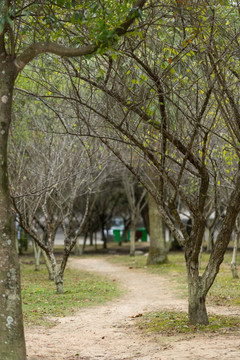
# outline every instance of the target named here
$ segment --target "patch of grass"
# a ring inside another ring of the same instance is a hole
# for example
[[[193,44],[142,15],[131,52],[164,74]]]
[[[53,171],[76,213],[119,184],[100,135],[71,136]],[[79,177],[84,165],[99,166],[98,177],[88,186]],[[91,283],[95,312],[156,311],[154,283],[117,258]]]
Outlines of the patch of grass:
[[[209,292],[207,299],[207,302],[213,304],[220,305],[224,305],[228,306],[233,305],[240,306],[240,300],[239,296],[240,292],[240,284],[239,279],[233,279],[231,274],[229,270],[227,274],[226,271],[221,271],[219,275],[217,277],[212,287]]]
[[[160,265],[147,265],[147,257],[145,256],[139,256],[131,257],[128,255],[115,255],[110,257],[106,257],[106,259],[110,261],[111,263],[120,264],[130,267],[138,269],[138,268],[147,269],[152,272],[156,273],[165,274],[172,273],[174,271],[179,274],[181,273],[185,275],[186,273],[186,268],[184,258],[184,253],[182,252],[180,253],[170,253],[168,256],[168,262]]]
[[[114,281],[96,275],[70,269],[66,269],[64,279],[64,294],[56,294],[56,287],[54,282],[48,280],[48,275],[46,270],[42,267],[41,271],[36,272],[33,265],[21,264],[22,297],[23,305],[23,311],[25,322],[28,326],[39,325],[44,325],[48,326],[55,325],[56,321],[50,318],[57,317],[62,317],[75,312],[81,308],[99,304],[111,300],[122,293]]]
[[[177,312],[157,312],[146,314],[137,320],[139,329],[140,329],[146,332],[158,333],[165,336],[174,336],[180,334],[192,334],[202,332],[214,333],[216,332],[220,333],[224,333],[236,330],[239,330],[240,324],[240,320],[237,318],[221,316],[209,316],[209,325],[190,325],[189,322],[187,313]]]

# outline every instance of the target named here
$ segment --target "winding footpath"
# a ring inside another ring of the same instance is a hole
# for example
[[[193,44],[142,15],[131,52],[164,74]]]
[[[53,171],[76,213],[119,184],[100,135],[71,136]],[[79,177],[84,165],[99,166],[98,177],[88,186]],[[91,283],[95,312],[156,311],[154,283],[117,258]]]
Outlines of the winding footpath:
[[[230,360],[240,360],[240,333],[217,335],[207,335],[197,334],[193,336],[165,337],[159,335],[141,334],[139,330],[133,326],[136,315],[146,312],[164,310],[187,310],[187,302],[176,297],[169,287],[168,280],[161,276],[117,265],[112,265],[102,258],[71,259],[69,266],[73,268],[105,275],[118,282],[126,291],[123,296],[119,298],[100,306],[83,309],[71,316],[60,318],[59,324],[49,329],[38,327],[25,329],[26,335],[28,360],[154,360],[203,360],[207,359]],[[209,312],[214,312],[218,314],[240,315],[235,308],[213,307],[208,307]]]

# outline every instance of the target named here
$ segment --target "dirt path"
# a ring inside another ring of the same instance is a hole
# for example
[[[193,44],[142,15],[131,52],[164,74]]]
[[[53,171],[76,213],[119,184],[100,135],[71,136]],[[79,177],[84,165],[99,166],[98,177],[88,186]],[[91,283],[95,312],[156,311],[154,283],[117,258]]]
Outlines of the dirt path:
[[[224,360],[222,359],[240,360],[240,334],[208,335],[199,335],[174,339],[157,336],[144,336],[131,325],[135,320],[131,317],[140,313],[163,309],[170,309],[187,310],[187,302],[176,298],[168,287],[168,283],[165,278],[139,270],[128,269],[128,268],[110,264],[103,259],[97,258],[71,260],[71,266],[75,268],[100,273],[118,281],[127,291],[125,295],[118,299],[101,306],[83,309],[71,317],[62,318],[57,326],[49,329],[40,328],[26,329],[27,350],[29,360],[121,360],[128,360],[132,359],[139,360],[181,360],[185,359],[198,360],[213,359]],[[227,314],[238,315],[236,309],[226,308],[221,307],[217,308],[212,307],[208,310],[220,314]]]

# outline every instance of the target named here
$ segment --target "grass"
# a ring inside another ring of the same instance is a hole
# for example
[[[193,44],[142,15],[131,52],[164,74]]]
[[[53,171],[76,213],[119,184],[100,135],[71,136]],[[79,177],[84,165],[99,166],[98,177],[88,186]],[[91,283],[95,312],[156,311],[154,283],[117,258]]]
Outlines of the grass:
[[[185,334],[208,333],[218,333],[223,334],[230,333],[240,328],[240,322],[239,318],[225,316],[209,315],[209,325],[190,325],[187,313],[168,311],[159,311],[161,312],[148,313],[136,319],[136,323],[139,329],[146,333],[151,333],[160,334],[167,337]],[[109,260],[113,263],[119,263],[128,267],[138,269],[146,269],[146,271],[153,273],[157,273],[169,279],[169,285],[177,296],[187,298],[188,294],[187,285],[187,279],[185,261],[183,252],[170,252],[168,258],[168,263],[156,266],[146,266],[147,257],[143,256],[132,257],[126,256],[114,256]],[[220,271],[214,283],[209,292],[207,299],[207,304],[216,305],[223,305],[227,306],[240,305],[240,283],[239,279],[233,279],[230,267],[231,257],[232,255],[230,251],[226,253],[223,264],[221,266]],[[209,258],[209,254],[203,254],[201,262],[201,273],[203,273]]]
[[[43,266],[40,272],[36,272],[33,265],[21,264],[22,297],[23,305],[23,311],[25,323],[29,326],[41,325],[52,326],[56,324],[56,318],[54,321],[53,317],[63,317],[72,314],[81,308],[99,304],[111,300],[115,297],[120,295],[121,291],[115,282],[105,278],[91,274],[70,269],[66,269],[64,279],[64,284],[65,294],[56,294],[56,287],[54,282],[48,280],[48,275]]]
[[[166,336],[175,336],[181,334],[208,333],[221,333],[225,334],[233,331],[239,329],[240,324],[240,320],[237,318],[221,316],[209,316],[209,325],[190,325],[187,314],[180,312],[165,312],[161,311],[163,312],[148,313],[137,319],[137,324],[138,328],[145,332],[157,333]]]
[[[22,288],[24,317],[27,325],[44,325],[51,326],[57,322],[53,318],[66,316],[75,312],[79,309],[87,306],[100,304],[114,298],[122,293],[115,282],[92,274],[67,269],[65,275],[64,281],[65,293],[57,296],[54,282],[49,282],[47,273],[43,266],[40,272],[35,272],[33,264],[22,264]],[[159,274],[169,279],[169,285],[179,297],[187,297],[187,282],[184,256],[184,252],[170,252],[168,263],[158,266],[146,266],[147,256],[141,256],[131,257],[128,255],[108,255],[104,257],[111,262],[137,269],[143,269],[150,272]],[[142,318],[139,326],[143,328],[155,329],[159,332],[164,331],[168,334],[174,334],[174,330],[178,333],[184,332],[215,331],[226,328],[235,328],[240,325],[235,318],[209,316],[210,324],[207,328],[197,326],[196,328],[189,325],[186,314],[169,312],[162,312],[147,315]],[[231,257],[231,252],[228,252],[225,256],[224,262],[214,284],[210,290],[207,299],[207,304],[229,306],[236,305],[240,305],[240,281],[232,278],[230,267]],[[203,253],[202,262],[202,272],[207,263],[209,255]],[[160,323],[164,325],[164,328],[158,327]]]
[[[127,255],[116,255],[108,259],[112,263],[118,263],[136,269],[145,269],[150,272],[158,274],[168,278],[171,283],[173,291],[180,297],[187,297],[188,292],[187,287],[187,279],[185,261],[183,252],[170,252],[168,256],[168,263],[162,264],[162,265],[146,266],[146,256],[141,256],[131,257]],[[230,251],[225,254],[224,261],[220,267],[220,271],[216,279],[207,296],[207,304],[231,306],[235,305],[240,306],[240,279],[233,279],[230,267],[231,257],[232,255]],[[202,274],[209,259],[209,254],[203,253],[201,270]],[[240,276],[240,264],[238,260],[239,274]]]
[[[149,266],[146,265],[147,257],[145,256],[139,256],[131,257],[127,255],[115,255],[111,257],[108,258],[111,263],[116,263],[131,267],[138,269],[143,268],[147,269],[152,272],[157,273],[165,274],[172,273],[181,273],[185,274],[186,273],[185,268],[184,256],[183,252],[178,252],[180,253],[170,253],[168,257],[168,262],[161,265],[157,265]]]

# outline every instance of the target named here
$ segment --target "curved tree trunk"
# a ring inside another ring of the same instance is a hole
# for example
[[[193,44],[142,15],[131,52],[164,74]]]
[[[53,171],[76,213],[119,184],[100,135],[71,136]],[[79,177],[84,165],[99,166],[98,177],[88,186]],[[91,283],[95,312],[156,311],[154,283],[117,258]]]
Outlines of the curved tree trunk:
[[[23,325],[21,302],[20,275],[18,257],[15,241],[15,233],[13,217],[11,209],[7,171],[7,145],[10,122],[11,122],[11,112],[12,96],[16,70],[13,61],[6,58],[4,51],[0,56],[0,212],[1,216],[0,221],[0,310],[0,360],[26,360],[26,354]]]
[[[50,251],[49,253],[49,257],[51,264],[51,266],[53,270],[54,276],[54,280],[56,287],[56,291],[59,295],[60,294],[64,292],[63,285],[63,275],[61,274],[54,254],[53,251]]]
[[[235,187],[231,194],[224,219],[223,219],[219,233],[217,237],[215,245],[210,257],[209,262],[202,276],[199,276],[199,269],[198,256],[200,251],[200,241],[197,247],[194,239],[196,234],[191,232],[191,236],[185,246],[185,254],[188,276],[189,300],[189,318],[191,324],[208,324],[208,319],[205,302],[207,294],[213,283],[219,271],[220,266],[222,262],[233,231],[237,215],[239,214],[240,208],[240,170],[239,168]],[[199,239],[203,237],[203,231],[198,228],[202,226],[200,222],[195,230],[200,234]],[[193,251],[198,248],[199,251]]]
[[[149,193],[149,212],[150,234],[150,242],[149,253],[147,263],[149,265],[161,264],[167,262],[167,256],[168,250],[166,246],[165,235],[165,228],[164,223],[159,213],[157,205],[153,197]]]
[[[54,272],[50,261],[45,251],[43,249],[42,252],[45,262],[45,264],[47,268],[49,276],[49,280],[54,281]]]

